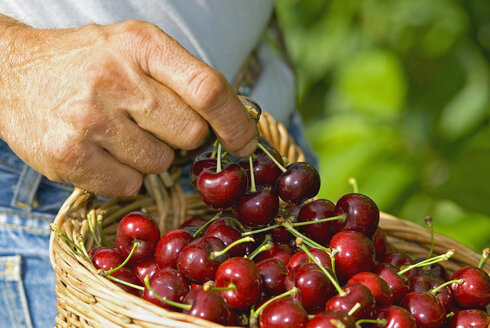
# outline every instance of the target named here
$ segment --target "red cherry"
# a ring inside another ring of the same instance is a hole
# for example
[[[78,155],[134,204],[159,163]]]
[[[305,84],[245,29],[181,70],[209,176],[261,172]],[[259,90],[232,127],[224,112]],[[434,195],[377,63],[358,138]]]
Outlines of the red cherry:
[[[433,290],[445,282],[439,278],[424,275],[422,276],[416,276],[410,279],[410,291],[423,291],[427,292]],[[454,299],[451,287],[447,286],[437,291],[436,296],[444,307],[448,313],[449,313],[453,305],[453,301]]]
[[[205,169],[209,168],[216,167],[217,163],[217,159],[215,158],[211,158],[212,152],[213,151],[207,151],[197,156],[194,161],[189,172],[190,178],[190,180],[194,187],[196,186],[196,182],[197,178],[201,172]]]
[[[144,287],[143,286],[143,284],[136,274],[134,273],[129,269],[125,267],[123,267],[118,270],[112,273],[111,272],[111,276],[118,279],[129,283],[135,285]],[[113,282],[125,291],[129,293],[138,296],[142,295],[141,294],[141,290],[134,288],[118,282]]]
[[[300,211],[297,218],[299,222],[304,222],[313,221],[334,216],[335,206],[331,201],[323,199],[317,199],[303,206]],[[332,222],[322,222],[324,223],[319,223],[302,226],[299,227],[299,231],[320,244],[327,247],[332,236]]]
[[[448,281],[449,279],[447,272],[443,266],[439,263],[432,263],[434,264],[427,265],[423,267],[416,268],[416,274],[421,275],[427,275],[433,277],[439,278],[444,281]],[[427,260],[424,258],[419,258],[414,261],[414,263],[418,263],[424,260]],[[406,273],[413,271],[411,270]]]
[[[335,268],[337,276],[340,281],[346,281],[357,273],[367,271],[371,271],[375,265],[375,257],[373,244],[370,239],[360,232],[347,230],[338,233],[333,236],[330,241],[330,247],[333,249],[337,249],[338,253],[335,259]]]
[[[393,302],[393,293],[386,281],[385,281],[377,275],[371,272],[360,272],[355,275],[348,280],[347,284],[354,283],[359,283],[367,287],[372,293],[378,306],[387,305],[391,305]]]
[[[392,252],[385,254],[385,255],[380,262],[383,263],[387,263],[392,265],[399,270],[403,267],[413,265],[414,261],[407,255],[403,253],[399,252]]]
[[[255,183],[257,186],[262,185],[274,185],[277,178],[282,172],[281,170],[261,148],[257,148],[255,152],[255,156],[253,158],[253,166]],[[281,156],[276,149],[272,147],[267,145],[263,145],[276,160],[282,165],[284,164]],[[247,176],[250,182],[250,166],[248,158],[244,158],[239,160],[238,164],[242,166],[246,172]]]
[[[449,280],[464,279],[465,283],[459,284],[455,283],[451,285],[456,303],[464,308],[479,308],[487,306],[490,302],[490,278],[488,274],[481,269],[474,267],[463,267],[456,271]]]
[[[271,249],[262,252],[257,255],[254,259],[257,263],[266,259],[271,258],[275,258],[283,262],[285,266],[289,261],[293,252],[293,250],[291,246],[287,244],[277,243],[273,243],[273,245]]]
[[[244,225],[252,227],[262,227],[272,222],[277,215],[279,207],[279,199],[276,193],[271,186],[265,185],[263,186],[257,186],[257,190],[247,192],[234,208],[236,218]]]
[[[336,295],[330,298],[326,303],[325,310],[339,310],[348,313],[358,302],[360,305],[359,309],[351,315],[355,320],[370,318],[372,313],[375,308],[375,302],[374,297],[369,289],[363,285],[356,283],[345,285],[342,289],[345,291],[346,295]]]
[[[136,274],[141,281],[144,281],[144,278],[147,276],[151,277],[158,269],[156,262],[154,257],[152,257],[147,259],[140,262],[136,263],[131,266],[131,270]]]
[[[486,327],[490,327],[490,316],[485,313],[484,311],[476,309],[470,309],[468,310],[464,310],[457,313],[450,319],[448,324],[448,328],[461,328]]]
[[[90,250],[88,254],[96,268],[108,271],[121,265],[124,261],[124,257],[120,254],[118,250],[114,248],[104,247],[95,247]]]
[[[235,219],[225,217],[215,221],[210,224],[206,229],[203,236],[211,236],[215,237],[219,239],[223,242],[225,246],[229,245],[242,237],[241,232],[242,231],[238,223]],[[245,255],[246,247],[245,249],[245,244],[239,244],[231,248],[228,253],[230,257],[241,256]]]
[[[342,311],[337,310],[333,310],[329,311],[325,311],[318,314],[308,322],[306,328],[336,328],[340,327],[347,328],[357,328],[356,324],[353,318],[346,313]]]
[[[440,302],[434,295],[428,292],[410,292],[401,300],[400,306],[406,309],[411,313],[415,320],[418,328],[436,328],[440,327],[444,324],[446,317],[446,312],[443,305]]]
[[[262,284],[263,291],[270,296],[274,296],[282,293],[286,290],[284,285],[284,281],[288,273],[282,261],[275,258],[271,258],[264,260],[257,263],[257,268],[258,268]]]
[[[317,195],[320,188],[320,177],[318,172],[311,164],[304,162],[295,162],[287,167],[285,172],[284,172],[276,179],[276,188],[281,199],[288,203],[294,204],[298,204]]]
[[[127,257],[131,251],[135,242],[137,242],[138,246],[135,250],[131,258],[130,262],[136,262],[150,257],[154,254],[156,245],[160,237],[160,233],[158,228],[154,221],[150,219],[147,215],[141,212],[132,212],[122,218],[118,225],[116,236],[116,246],[123,257]]]
[[[184,311],[184,313],[220,324],[225,325],[229,323],[232,315],[230,310],[224,299],[215,291],[211,290],[204,291],[202,286],[198,287],[190,290],[184,298],[184,303],[191,305],[189,310]]]
[[[203,201],[210,206],[217,209],[225,209],[234,206],[242,198],[246,191],[247,185],[247,177],[245,172],[242,167],[234,163],[230,163],[228,164],[224,164],[222,170],[219,172],[216,171],[216,167],[207,168],[202,171],[197,178],[196,183],[196,189]]]
[[[370,238],[372,237],[378,226],[379,220],[379,210],[375,202],[365,195],[356,193],[353,193],[345,195],[338,200],[335,210],[335,216],[345,214],[347,219],[343,220],[332,221],[333,228],[334,232],[337,232],[345,230],[352,230],[360,232]]]
[[[383,306],[376,309],[372,319],[376,320],[380,320],[385,319],[387,324],[383,326],[379,325],[373,325],[373,328],[384,328],[382,327],[391,328],[417,328],[416,322],[412,315],[405,309],[401,307],[394,305],[386,305],[388,306]]]
[[[150,302],[165,308],[175,310],[175,308],[160,300],[154,296],[154,292],[163,299],[179,303],[183,302],[185,295],[188,293],[189,289],[185,280],[179,272],[173,268],[167,267],[167,268],[156,270],[153,275],[149,277],[149,283],[152,291],[146,288],[143,293],[142,298]]]
[[[298,266],[304,263],[310,263],[311,261],[308,255],[303,251],[299,251],[294,253],[287,264],[287,271],[291,271]],[[331,269],[331,260],[329,254],[322,250],[317,248],[309,249],[310,253],[318,260],[320,264],[327,268]]]
[[[183,248],[193,240],[193,236],[188,232],[182,229],[175,229],[167,232],[161,237],[157,244],[155,251],[155,260],[159,268],[163,268],[167,267],[176,268],[177,266],[177,259],[179,255]]]
[[[409,282],[406,278],[401,276],[397,274],[398,270],[393,265],[386,263],[382,263],[375,267],[373,271],[377,275],[388,283],[393,293],[393,303],[396,304],[410,291],[410,286]]]
[[[386,233],[382,228],[378,226],[372,238],[374,249],[375,247],[375,257],[378,262],[380,262],[383,257],[385,256],[387,249],[387,240]]]
[[[227,287],[231,284],[233,284],[235,288],[231,290],[218,291],[226,301],[230,308],[234,309],[243,310],[252,306],[259,298],[262,290],[261,287],[260,274],[254,262],[248,259],[241,257],[233,257],[223,262],[217,269],[215,278],[216,282],[216,287]]]
[[[259,323],[260,327],[275,328],[305,328],[308,322],[308,315],[304,308],[296,301],[290,297],[286,297],[275,300],[266,306],[259,315]]]

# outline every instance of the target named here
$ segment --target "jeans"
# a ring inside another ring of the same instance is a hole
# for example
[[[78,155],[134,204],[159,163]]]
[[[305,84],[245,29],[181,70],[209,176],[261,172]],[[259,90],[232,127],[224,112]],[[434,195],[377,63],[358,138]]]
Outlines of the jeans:
[[[11,328],[38,327],[44,328],[56,326],[54,319],[56,315],[55,274],[49,262],[49,241],[50,229],[49,225],[64,201],[71,193],[73,187],[67,184],[54,183],[43,177],[26,165],[11,151],[6,143],[0,140],[0,327]],[[308,162],[316,166],[316,158],[304,138],[300,117],[297,113],[293,113],[287,123],[290,134],[304,151]],[[184,173],[181,180],[189,181],[188,175]],[[183,186],[184,190],[192,190],[190,184]]]

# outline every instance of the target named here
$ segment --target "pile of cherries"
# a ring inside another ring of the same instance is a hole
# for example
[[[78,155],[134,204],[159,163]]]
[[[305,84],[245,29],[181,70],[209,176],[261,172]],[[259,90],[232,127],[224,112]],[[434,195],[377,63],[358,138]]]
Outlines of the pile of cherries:
[[[478,267],[462,267],[450,277],[438,262],[448,259],[452,252],[426,259],[414,259],[390,248],[382,229],[378,227],[379,209],[369,197],[356,192],[344,195],[335,204],[325,199],[314,199],[320,189],[320,176],[313,166],[305,162],[287,163],[273,147],[261,142],[255,153],[248,159],[230,159],[217,144],[214,149],[195,158],[189,177],[204,202],[218,211],[214,218],[191,217],[179,227],[161,235],[154,221],[143,212],[133,212],[123,217],[118,226],[115,247],[97,246],[87,254],[100,273],[113,281],[126,291],[164,308],[202,318],[224,325],[274,328],[301,327],[315,328],[336,327],[489,327],[490,319],[485,309],[490,301],[490,277],[481,268],[489,251]]]

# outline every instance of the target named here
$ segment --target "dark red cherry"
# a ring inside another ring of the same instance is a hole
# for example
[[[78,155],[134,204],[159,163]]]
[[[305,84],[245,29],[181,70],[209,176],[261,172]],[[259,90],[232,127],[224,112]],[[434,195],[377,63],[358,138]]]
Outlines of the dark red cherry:
[[[373,245],[375,249],[375,255],[376,261],[380,262],[383,257],[385,256],[387,249],[387,240],[386,233],[382,228],[378,226],[372,238]]]
[[[246,192],[242,199],[238,202],[234,208],[235,216],[242,224],[252,227],[262,227],[272,222],[277,215],[279,207],[279,199],[275,191],[268,184],[263,186],[257,186],[257,191],[250,191]]]
[[[371,272],[360,272],[349,279],[347,283],[359,283],[367,287],[372,293],[375,299],[377,306],[387,305],[391,305],[393,302],[393,293],[386,281],[385,281],[377,275]]]
[[[213,252],[221,251],[226,247],[221,240],[217,238],[209,236],[195,239],[182,249],[177,259],[177,267],[180,273],[191,282],[202,284],[210,280],[214,279],[216,271],[220,264],[228,258],[228,254],[221,255],[217,257],[213,256]]]
[[[259,315],[259,327],[276,328],[305,328],[308,322],[308,315],[304,308],[301,305],[301,304],[290,297],[276,299],[264,308]]]
[[[330,241],[330,247],[333,249],[337,249],[338,253],[335,259],[335,268],[338,279],[345,282],[351,277],[360,272],[371,271],[375,265],[375,252],[371,240],[362,233],[355,231],[346,230],[338,233],[333,236]]]
[[[212,152],[213,151],[207,151],[197,156],[194,161],[189,172],[190,179],[191,183],[195,186],[197,178],[201,172],[205,169],[209,168],[216,167],[217,163],[217,159],[215,158],[211,158]]]
[[[204,291],[202,286],[199,286],[190,290],[184,298],[184,303],[191,305],[190,310],[184,312],[184,313],[220,324],[225,325],[229,323],[232,315],[230,310],[224,299],[215,291],[211,289]]]
[[[486,327],[490,327],[490,316],[482,310],[474,309],[467,310],[463,310],[456,313],[453,317],[449,319],[448,328],[461,328]]]
[[[383,326],[375,324],[372,328],[417,328],[416,322],[412,315],[405,309],[401,307],[394,305],[381,306],[383,307],[376,308],[373,318],[375,320],[380,320],[385,319],[387,323]]]
[[[335,216],[345,214],[347,219],[343,220],[338,220],[332,222],[334,232],[337,232],[345,230],[352,230],[360,232],[370,238],[372,237],[378,226],[379,220],[379,210],[375,202],[365,195],[357,193],[351,193],[345,195],[338,200],[335,210]]]
[[[280,243],[289,244],[294,241],[294,236],[287,230],[283,227],[281,226],[271,230],[270,233],[273,241],[276,242]]]
[[[309,322],[305,328],[336,328],[340,327],[345,328],[357,328],[356,324],[353,318],[343,311],[335,310],[325,311],[315,315]]]
[[[318,199],[304,205],[299,212],[297,219],[298,222],[307,222],[327,218],[334,216],[335,206],[331,201],[324,199]],[[298,227],[299,231],[320,244],[327,247],[333,234],[332,229],[332,222],[322,222],[324,223],[311,224]]]
[[[360,305],[359,309],[352,314],[352,316],[355,320],[370,318],[375,308],[375,302],[374,297],[369,289],[363,285],[356,283],[345,285],[342,289],[345,291],[346,295],[340,295],[338,294],[330,298],[326,303],[325,310],[339,310],[348,313],[358,302]]]
[[[253,164],[255,184],[257,185],[274,185],[277,178],[282,172],[281,170],[262,149],[258,148],[255,152],[255,156],[253,158]],[[277,151],[277,150],[270,146],[264,144],[264,146],[275,159],[282,165],[284,164],[281,155]],[[250,182],[250,166],[248,158],[243,158],[238,162],[245,170]]]
[[[262,252],[257,255],[254,260],[257,263],[266,259],[271,258],[275,258],[283,262],[285,266],[289,261],[293,253],[293,249],[290,245],[286,244],[278,243],[273,243],[273,245],[271,249]]]
[[[167,268],[156,270],[153,275],[149,279],[149,283],[152,291],[146,288],[143,293],[142,298],[161,307],[174,310],[179,310],[171,306],[155,297],[155,293],[163,299],[175,302],[182,303],[186,294],[188,293],[189,289],[185,280],[181,274],[175,269],[168,267]]]
[[[409,280],[404,277],[397,274],[398,269],[392,265],[387,263],[382,263],[374,268],[373,272],[388,283],[393,293],[393,303],[398,304],[401,299],[410,291],[410,285]]]
[[[452,275],[450,280],[465,279],[465,283],[459,284],[455,283],[451,284],[451,288],[453,291],[455,302],[460,306],[467,309],[470,308],[481,308],[487,306],[490,302],[490,278],[488,274],[481,269],[474,267],[463,267],[458,270]]]
[[[312,262],[307,254],[303,251],[299,251],[294,253],[287,264],[287,270],[290,271],[300,265],[304,263],[308,263]],[[308,249],[316,260],[322,265],[327,268],[331,269],[331,260],[329,254],[322,250],[317,248]]]
[[[90,250],[88,254],[92,261],[94,265],[97,269],[101,269],[107,271],[111,269],[120,266],[124,262],[124,258],[119,252],[116,248],[102,247],[95,247]]]
[[[204,233],[204,236],[212,236],[217,238],[221,240],[224,244],[226,246],[241,238],[241,228],[237,223],[235,219],[226,217],[213,222],[207,227]],[[239,244],[230,249],[228,253],[230,257],[241,256],[245,255],[245,244]]]
[[[327,299],[334,294],[335,288],[329,279],[321,269],[315,263],[304,263],[289,272],[285,280],[285,286],[287,290],[291,289],[294,287],[298,288],[298,292],[293,295],[307,311],[315,311],[324,308]]]
[[[401,301],[400,305],[411,313],[415,320],[418,328],[435,328],[442,327],[446,318],[446,312],[443,305],[440,302],[436,296],[428,292],[409,292]]]
[[[148,258],[154,255],[156,245],[160,237],[160,233],[156,223],[145,214],[141,212],[132,212],[122,218],[118,225],[116,236],[116,245],[122,256],[126,258],[131,251],[135,242],[137,242],[138,246],[135,250],[130,261],[135,262]]]
[[[439,263],[434,263],[423,267],[419,267],[416,271],[418,275],[427,275],[438,278],[442,279],[444,281],[448,281],[449,277],[445,268]],[[419,258],[413,262],[418,263],[424,260],[427,260],[424,258]],[[412,271],[411,269],[409,272]]]
[[[230,308],[240,310],[244,310],[251,307],[259,298],[262,290],[259,271],[255,263],[248,259],[241,257],[233,257],[223,262],[218,268],[215,275],[216,287],[228,287],[231,283],[235,288],[230,290],[218,291],[226,301]]]
[[[154,257],[152,257],[145,260],[135,263],[131,266],[131,270],[136,274],[141,281],[144,281],[145,277],[147,276],[151,277],[154,273],[154,272],[158,270],[158,266],[157,265]]]
[[[204,218],[200,216],[192,216],[183,222],[179,227],[179,229],[192,227],[199,228],[208,221]]]
[[[222,170],[218,173],[216,167],[207,168],[202,171],[197,178],[196,183],[196,189],[203,201],[210,206],[217,209],[225,209],[234,206],[242,198],[246,191],[247,185],[247,177],[245,172],[242,167],[235,163],[223,164]]]
[[[271,258],[258,262],[257,265],[262,284],[263,291],[270,296],[274,296],[282,293],[286,290],[284,285],[284,281],[288,273],[282,261],[275,258]]]
[[[161,237],[157,244],[155,251],[155,260],[159,268],[171,267],[172,268],[177,268],[177,259],[179,255],[183,248],[193,240],[193,236],[187,231],[182,229],[175,229],[167,232]]]
[[[285,172],[284,172],[276,179],[276,188],[281,199],[288,203],[294,204],[298,204],[317,195],[320,188],[320,177],[318,172],[311,164],[304,162],[295,162],[287,167]]]
[[[143,286],[143,284],[136,274],[134,273],[129,269],[125,267],[123,267],[118,270],[112,273],[111,272],[111,276],[118,279],[129,283],[135,285],[139,286]],[[125,291],[129,293],[138,296],[142,295],[141,294],[141,290],[134,288],[118,282],[113,282]]]
[[[386,254],[384,254],[386,255],[382,258],[381,263],[387,263],[392,265],[399,270],[403,267],[413,265],[414,261],[406,254],[399,252],[391,252]]]
[[[441,279],[436,277],[425,275],[420,276],[416,276],[410,279],[410,291],[423,291],[427,292],[432,290],[438,287],[445,282]],[[446,286],[436,292],[436,296],[444,307],[447,313],[449,313],[453,305],[454,297],[450,286]]]

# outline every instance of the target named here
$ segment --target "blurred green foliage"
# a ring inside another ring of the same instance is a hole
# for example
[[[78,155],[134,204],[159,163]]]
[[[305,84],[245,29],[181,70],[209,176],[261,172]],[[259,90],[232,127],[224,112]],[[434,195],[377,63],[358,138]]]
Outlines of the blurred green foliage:
[[[290,55],[297,72],[298,106],[304,118],[308,138],[319,156],[322,185],[320,196],[336,201],[343,194],[352,191],[347,179],[352,176],[357,179],[361,192],[373,198],[383,211],[423,224],[424,216],[433,216],[435,230],[462,242],[479,252],[490,243],[490,0],[394,0],[390,1],[374,0],[276,0],[276,9]]]

